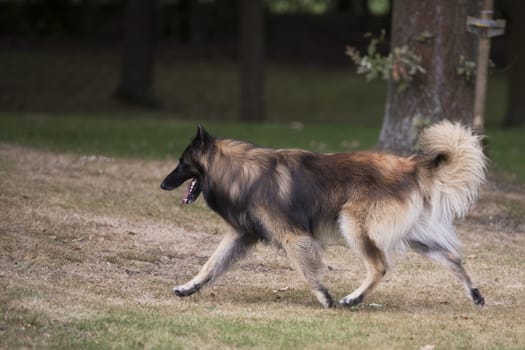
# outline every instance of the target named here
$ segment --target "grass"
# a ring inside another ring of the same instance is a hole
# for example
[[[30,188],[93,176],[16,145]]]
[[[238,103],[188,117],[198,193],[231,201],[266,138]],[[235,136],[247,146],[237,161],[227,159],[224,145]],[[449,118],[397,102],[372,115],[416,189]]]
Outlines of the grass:
[[[58,151],[70,151],[87,154],[98,154],[137,158],[161,159],[167,157],[177,157],[196,132],[196,125],[200,122],[212,133],[221,136],[246,139],[264,146],[279,147],[297,147],[315,149],[320,151],[351,150],[356,148],[373,147],[379,129],[372,127],[351,127],[342,123],[332,123],[325,125],[313,122],[295,129],[286,123],[275,122],[255,124],[230,121],[201,121],[170,120],[159,118],[151,118],[146,115],[132,117],[90,116],[75,115],[57,116],[32,114],[26,115],[3,113],[0,117],[0,141],[21,144]]]
[[[44,300],[50,296],[23,289],[14,289],[3,295],[3,328],[10,328],[9,337],[0,342],[0,346],[9,344],[11,348],[26,348],[30,345],[58,349],[196,349],[229,348],[316,349],[364,348],[385,349],[418,349],[428,345],[441,349],[519,349],[523,344],[520,334],[503,318],[511,312],[504,307],[487,307],[483,312],[456,304],[452,306],[444,304],[420,306],[393,306],[403,300],[389,294],[390,305],[362,306],[353,310],[344,309],[322,310],[309,304],[295,305],[285,302],[270,302],[264,299],[256,303],[209,301],[210,295],[195,302],[173,302],[163,307],[144,305],[113,306],[87,316],[75,316],[73,320],[63,321],[50,320],[43,311],[32,310],[39,302],[29,303],[26,307],[4,308],[18,300]],[[262,290],[229,290],[230,293],[255,294]]]
[[[500,129],[496,128],[488,130],[488,152],[492,162],[492,166],[494,170],[505,173],[509,176],[505,180],[525,182],[525,139],[523,136],[525,133],[525,128],[504,129]]]
[[[478,310],[464,296],[460,285],[446,270],[416,255],[402,259],[374,293],[359,308],[323,310],[283,255],[269,247],[260,246],[214,285],[185,300],[172,297],[170,291],[174,284],[184,283],[199,270],[216,246],[226,228],[223,222],[205,210],[202,199],[190,207],[175,204],[185,189],[167,193],[158,189],[159,182],[171,168],[170,162],[138,159],[90,157],[75,153],[54,153],[2,144],[0,150],[0,274],[0,349],[37,348],[68,349],[188,349],[196,348],[317,349],[362,348],[385,349],[419,349],[425,346],[436,349],[519,349],[524,347],[525,319],[521,310],[525,264],[522,249],[525,239],[522,212],[519,205],[525,198],[523,192],[504,193],[492,191],[483,195],[480,206],[457,228],[465,245],[466,264],[487,300],[486,308]],[[324,259],[330,268],[326,273],[326,285],[337,299],[350,292],[364,275],[361,264],[348,250],[341,247],[328,247]]]
[[[13,49],[0,52],[0,110],[20,112],[73,113],[102,113],[119,114],[125,117],[137,111],[121,105],[110,97],[116,84],[120,58],[118,53],[103,49],[88,51],[71,50],[66,47],[61,49],[47,50],[29,50]],[[292,121],[345,122],[362,125],[378,125],[384,113],[387,84],[382,81],[365,82],[364,78],[356,75],[349,59],[348,66],[333,67],[290,65],[269,62],[266,68],[265,101],[268,120],[286,122]],[[238,68],[235,62],[222,60],[189,60],[163,56],[159,53],[155,73],[155,90],[163,108],[156,114],[186,120],[235,120],[237,116],[239,88]],[[491,126],[498,125],[504,115],[507,85],[504,72],[499,72],[490,77],[487,101],[487,124]]]
[[[67,151],[85,154],[96,154],[119,157],[157,159],[176,158],[185,147],[195,132],[197,123],[202,123],[212,133],[220,136],[244,139],[266,146],[279,148],[288,147],[304,148],[322,152],[343,151],[347,152],[359,149],[369,149],[374,147],[379,133],[379,126],[352,124],[340,122],[323,123],[314,121],[302,123],[268,122],[255,124],[232,121],[176,120],[142,114],[130,116],[91,115],[69,114],[65,115],[2,113],[0,117],[0,141],[24,145],[61,152]],[[491,167],[508,181],[525,182],[525,164],[523,156],[525,148],[524,128],[510,129],[493,128],[488,128],[489,154],[492,160]]]
[[[195,307],[185,312],[170,314],[166,310],[146,308],[138,308],[131,312],[127,310],[116,310],[103,317],[73,324],[71,328],[54,339],[57,348],[119,348],[123,349],[158,348],[172,348],[176,349],[195,348],[261,348],[284,349],[305,349],[320,348],[329,349],[373,347],[378,349],[401,348],[393,344],[399,343],[391,322],[383,320],[381,316],[367,315],[349,312],[318,312],[310,310],[309,314],[300,312],[296,314],[280,315],[271,318],[254,316],[222,315]],[[457,334],[447,339],[446,334],[430,334],[419,337],[413,336],[404,346],[420,347],[425,345],[425,341],[430,342],[440,339],[440,348],[466,348],[475,344],[476,331],[461,332],[459,328]],[[89,336],[82,336],[85,332],[89,332]],[[422,331],[422,327],[413,333]],[[391,331],[383,332],[388,327]]]
[[[111,98],[117,79],[119,55],[111,52],[81,52],[24,50],[11,50],[0,52],[0,74],[3,86],[7,87],[0,98],[0,109],[18,111],[74,112],[79,110],[90,113],[98,113],[108,111],[119,113],[132,112]],[[352,73],[351,66],[338,68],[298,67],[276,64],[269,64],[266,71],[266,96],[267,114],[270,120],[350,120],[363,122],[375,120],[383,114],[383,106],[386,94],[386,84],[380,81],[368,84]],[[155,69],[156,76],[155,83],[156,93],[163,107],[159,114],[176,115],[183,119],[235,120],[238,108],[239,82],[237,64],[231,61],[175,60],[160,56]]]
[[[354,348],[395,349],[419,348],[430,346],[436,349],[519,349],[524,344],[520,336],[501,316],[509,310],[490,310],[483,312],[467,309],[458,313],[452,307],[425,308],[415,311],[382,306],[378,309],[366,305],[353,311],[344,309],[322,310],[305,306],[276,305],[268,304],[266,310],[256,311],[265,301],[252,305],[225,305],[202,301],[194,305],[158,307],[144,306],[113,307],[93,316],[63,323],[52,323],[42,320],[43,316],[26,311],[28,316],[19,316],[18,323],[24,330],[47,337],[48,347],[56,349],[198,349],[236,348],[279,349],[331,349]],[[491,331],[491,327],[499,327],[498,334]]]
[[[174,160],[190,140],[199,122],[216,135],[250,140],[264,146],[308,148],[317,151],[347,151],[374,147],[383,111],[384,91],[383,83],[365,84],[342,68],[288,67],[271,64],[268,69],[267,90],[268,122],[248,124],[235,121],[237,86],[236,67],[230,62],[159,62],[157,69],[157,92],[165,104],[163,113],[126,109],[107,97],[114,84],[117,58],[106,53],[91,55],[88,61],[83,53],[60,54],[13,51],[0,53],[0,76],[5,87],[0,102],[0,269],[0,349],[35,348],[72,349],[212,349],[230,348],[291,349],[524,349],[525,319],[520,308],[524,297],[523,220],[523,193],[484,193],[478,208],[458,228],[466,247],[467,264],[488,301],[483,311],[472,307],[452,277],[443,268],[412,255],[391,274],[360,308],[322,310],[283,257],[262,247],[214,286],[184,300],[172,298],[169,292],[174,283],[182,283],[198,271],[226,228],[222,222],[205,208],[202,200],[189,207],[174,205],[182,190],[167,194],[158,190],[159,181],[174,165],[155,160]],[[503,130],[496,127],[503,110],[505,83],[501,76],[496,76],[489,87],[488,119],[489,151],[493,170],[504,179],[525,183],[525,129]],[[350,254],[331,249],[324,255],[328,265],[327,284],[335,297],[344,296],[364,275],[358,261]],[[30,146],[21,149],[3,143]]]

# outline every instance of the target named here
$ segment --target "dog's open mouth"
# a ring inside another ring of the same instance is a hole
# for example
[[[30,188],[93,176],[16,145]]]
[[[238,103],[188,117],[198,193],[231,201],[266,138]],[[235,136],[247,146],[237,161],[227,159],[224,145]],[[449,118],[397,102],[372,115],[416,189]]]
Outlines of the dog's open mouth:
[[[182,200],[183,205],[184,204],[190,204],[194,202],[198,197],[201,191],[201,184],[198,178],[193,178],[188,186],[187,190]]]

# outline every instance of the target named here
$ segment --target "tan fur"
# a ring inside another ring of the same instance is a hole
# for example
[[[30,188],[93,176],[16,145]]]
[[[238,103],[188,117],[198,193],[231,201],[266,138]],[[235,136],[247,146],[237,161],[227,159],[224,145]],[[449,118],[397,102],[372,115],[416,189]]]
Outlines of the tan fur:
[[[285,201],[289,200],[291,191],[291,187],[293,180],[289,171],[285,166],[279,165],[275,169],[275,175],[277,180],[278,192],[279,196],[281,200]]]
[[[481,137],[472,135],[472,131],[459,124],[445,120],[423,131],[418,139],[418,143],[423,153],[430,158],[441,153],[446,154],[448,158],[443,166],[432,172],[422,172],[420,179],[424,196],[432,200],[432,207],[444,211],[440,214],[436,213],[434,215],[444,215],[450,218],[463,216],[477,199],[480,185],[484,182],[486,170],[486,158],[481,147]]]
[[[213,176],[222,183],[228,183],[230,187],[229,189],[232,197],[237,198],[240,196],[245,188],[249,188],[258,177],[264,164],[260,164],[261,154],[260,149],[255,148],[251,145],[242,142],[231,140],[220,140],[216,145],[218,152],[218,156],[213,163],[211,167],[209,167],[209,171],[217,175]],[[239,175],[232,179],[225,175],[224,168],[236,167],[239,169],[235,172]]]

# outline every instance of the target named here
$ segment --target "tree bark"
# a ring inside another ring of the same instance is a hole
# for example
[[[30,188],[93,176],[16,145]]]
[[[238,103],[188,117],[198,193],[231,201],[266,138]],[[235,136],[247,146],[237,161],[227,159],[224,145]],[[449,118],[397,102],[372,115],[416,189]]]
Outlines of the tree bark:
[[[478,16],[482,0],[459,0],[455,1],[441,0],[394,0],[393,7],[391,49],[405,45],[421,57],[421,64],[426,70],[426,74],[417,74],[408,88],[404,92],[398,93],[396,83],[391,80],[389,84],[383,124],[378,143],[378,148],[405,155],[413,152],[418,132],[424,126],[442,119],[458,120],[466,124],[472,124],[474,96],[474,84],[458,74],[456,70],[462,56],[469,60],[476,60],[478,38],[467,31],[466,20],[468,15]],[[421,34],[426,31],[432,35],[427,39],[422,41]]]
[[[116,97],[128,103],[150,107],[156,106],[156,102],[153,91],[154,36],[154,19],[155,15],[156,1],[152,0],[127,0],[126,7],[124,40],[119,82],[115,93]]]
[[[82,3],[82,36],[85,38],[94,36],[96,28],[96,24],[98,11],[100,4],[91,0],[82,0],[81,5]]]
[[[189,22],[190,41],[192,45],[197,46],[202,44],[203,39],[203,32],[202,27],[203,23],[201,19],[201,5],[199,0],[189,0],[189,18],[190,24]]]
[[[240,87],[240,119],[248,121],[256,121],[264,119],[264,21],[264,15],[262,5],[262,0],[239,0],[240,12],[240,78],[241,82]]]
[[[507,106],[507,110],[504,121],[504,126],[516,126],[525,125],[525,35],[525,1],[515,0],[513,3],[513,8],[510,26],[511,45],[510,64],[511,68],[508,80],[509,88]]]

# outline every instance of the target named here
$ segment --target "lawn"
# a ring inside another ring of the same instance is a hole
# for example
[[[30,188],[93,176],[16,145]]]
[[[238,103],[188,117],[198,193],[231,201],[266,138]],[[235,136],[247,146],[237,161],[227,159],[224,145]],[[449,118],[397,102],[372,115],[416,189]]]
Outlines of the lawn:
[[[525,319],[521,310],[525,294],[525,261],[523,253],[525,226],[523,206],[525,191],[522,186],[492,182],[484,188],[479,204],[466,219],[458,222],[458,232],[465,245],[465,264],[486,298],[486,306],[479,310],[465,296],[461,286],[446,270],[412,253],[400,260],[376,291],[359,308],[324,310],[293,270],[282,252],[271,246],[259,246],[233,270],[213,285],[186,299],[171,296],[171,288],[190,279],[211,254],[227,227],[219,218],[208,210],[201,199],[190,206],[178,205],[184,189],[168,192],[159,190],[159,183],[175,164],[175,159],[149,160],[102,156],[90,153],[49,151],[1,143],[0,149],[0,348],[105,349],[202,349],[232,348],[333,349],[346,348],[405,349],[524,349]],[[324,256],[327,267],[325,282],[335,298],[340,298],[356,287],[365,274],[360,262],[345,247],[327,246]]]
[[[5,113],[0,115],[0,141],[30,145],[36,147],[59,151],[68,151],[137,158],[161,159],[168,157],[177,157],[195,134],[197,125],[201,124],[210,132],[218,136],[245,139],[265,146],[276,147],[298,147],[324,151],[350,151],[359,148],[373,148],[378,132],[378,128],[367,126],[352,126],[339,122],[324,124],[318,122],[306,123],[297,123],[271,122],[254,124],[231,121],[175,120],[145,115],[129,117],[117,117],[109,115],[54,115]]]
[[[0,111],[87,114],[99,113],[126,116],[144,112],[121,105],[111,97],[116,84],[120,58],[117,51],[106,48],[75,50],[67,47],[52,50],[34,49],[20,49],[4,50],[0,52]],[[382,81],[365,82],[364,78],[356,75],[349,59],[348,65],[329,67],[309,65],[296,65],[268,62],[266,69],[265,92],[266,113],[268,120],[280,122],[298,121],[302,122],[313,121],[329,123],[336,121],[362,125],[379,125],[383,116],[386,93],[386,83]],[[237,116],[239,88],[238,68],[235,62],[226,60],[185,59],[159,54],[155,70],[155,91],[162,107],[154,114],[184,120],[235,120]],[[491,75],[488,88],[486,120],[489,127],[500,124],[505,111],[507,85],[504,71],[498,71]]]
[[[301,123],[295,122],[268,122],[255,124],[232,121],[181,120],[169,119],[157,115],[139,114],[124,117],[105,114],[86,115],[78,114],[40,114],[0,113],[0,141],[24,145],[61,152],[71,152],[133,158],[160,159],[177,158],[195,132],[197,124],[203,124],[211,133],[219,136],[244,139],[269,147],[298,147],[323,152],[347,152],[359,149],[370,149],[374,147],[379,133],[379,125],[355,124],[340,122],[325,123],[313,121]],[[494,174],[504,177],[506,181],[525,182],[525,147],[524,128],[504,129],[488,127],[488,152],[492,161],[490,166]]]
[[[168,193],[159,189],[160,180],[175,167],[177,157],[193,135],[199,122],[215,135],[245,139],[269,147],[296,147],[326,152],[373,148],[377,139],[384,100],[384,84],[365,84],[343,68],[289,67],[271,64],[267,80],[268,121],[263,123],[235,122],[237,78],[234,64],[227,62],[158,62],[157,91],[165,105],[162,111],[153,112],[125,108],[108,97],[115,80],[116,57],[103,52],[87,59],[82,53],[57,54],[14,51],[0,53],[1,92],[0,118],[0,349],[34,348],[71,349],[207,349],[238,348],[271,349],[524,349],[525,325],[522,304],[525,299],[525,210],[525,142],[524,129],[504,130],[496,126],[502,114],[505,91],[504,79],[496,75],[489,88],[488,121],[488,153],[491,159],[489,183],[484,187],[479,203],[466,219],[458,221],[458,233],[464,244],[465,264],[488,302],[482,310],[474,307],[451,275],[442,268],[410,252],[385,278],[379,288],[359,308],[323,310],[291,267],[280,249],[259,245],[248,258],[212,286],[184,300],[171,296],[171,288],[192,278],[214,249],[227,227],[200,199],[190,206],[179,205],[183,189]],[[337,299],[351,291],[365,275],[359,261],[344,247],[328,246],[325,253],[327,287]]]

